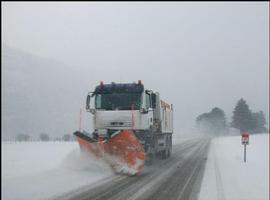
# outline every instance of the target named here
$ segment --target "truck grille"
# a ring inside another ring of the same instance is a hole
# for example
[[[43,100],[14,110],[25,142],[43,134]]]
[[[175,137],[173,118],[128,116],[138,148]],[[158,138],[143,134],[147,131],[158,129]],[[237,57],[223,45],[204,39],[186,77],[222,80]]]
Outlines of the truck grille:
[[[131,126],[131,122],[129,121],[123,121],[119,122],[111,121],[109,122],[104,122],[104,127],[130,127]]]

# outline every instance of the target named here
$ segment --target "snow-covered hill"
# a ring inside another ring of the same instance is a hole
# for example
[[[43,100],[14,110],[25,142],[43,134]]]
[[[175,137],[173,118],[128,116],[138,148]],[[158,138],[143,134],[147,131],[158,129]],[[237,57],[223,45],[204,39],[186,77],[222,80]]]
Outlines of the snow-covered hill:
[[[87,83],[86,74],[74,68],[57,61],[46,58],[39,57],[20,50],[14,49],[4,45],[2,48],[2,123],[2,139],[14,139],[17,134],[22,133],[30,135],[32,138],[36,138],[42,133],[46,133],[53,137],[59,137],[67,133],[71,134],[78,126],[79,110],[85,102],[85,97],[89,89],[86,87]]]

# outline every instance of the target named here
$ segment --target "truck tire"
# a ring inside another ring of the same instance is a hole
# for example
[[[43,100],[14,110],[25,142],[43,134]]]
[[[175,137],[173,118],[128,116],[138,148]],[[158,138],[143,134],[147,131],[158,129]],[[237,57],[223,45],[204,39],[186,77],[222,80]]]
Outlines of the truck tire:
[[[146,160],[145,161],[145,165],[148,166],[152,165],[155,159],[155,155],[153,153],[149,153]]]
[[[162,151],[161,152],[161,159],[163,160],[167,158],[167,152],[168,151],[164,150]]]
[[[167,135],[166,138],[166,144],[165,157],[166,159],[170,157],[170,136]]]
[[[171,155],[170,147],[167,152],[167,157],[168,159]]]
[[[170,135],[169,138],[169,144],[168,153],[168,157],[170,157],[172,152],[172,135]]]

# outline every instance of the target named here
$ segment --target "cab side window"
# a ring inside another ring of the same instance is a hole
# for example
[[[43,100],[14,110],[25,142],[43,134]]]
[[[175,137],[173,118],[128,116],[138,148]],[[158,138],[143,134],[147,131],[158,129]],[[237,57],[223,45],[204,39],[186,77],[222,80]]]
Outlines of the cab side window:
[[[148,108],[152,108],[151,102],[150,99],[150,95],[148,94],[145,95],[146,99],[146,106],[147,110]]]
[[[95,105],[96,109],[100,109],[102,105],[102,98],[100,94],[97,94],[95,100]]]

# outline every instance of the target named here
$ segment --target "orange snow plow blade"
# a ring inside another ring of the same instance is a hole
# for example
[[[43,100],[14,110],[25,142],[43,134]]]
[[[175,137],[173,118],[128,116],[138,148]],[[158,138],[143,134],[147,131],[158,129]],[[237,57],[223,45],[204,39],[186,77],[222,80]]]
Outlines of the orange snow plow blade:
[[[89,151],[98,157],[103,157],[112,167],[116,172],[128,174],[133,174],[131,175],[137,174],[143,170],[144,166],[145,154],[144,149],[140,142],[131,130],[120,130],[122,131],[117,131],[111,135],[110,139],[100,139],[96,140],[85,134],[77,131],[73,134],[76,135],[78,143],[80,144],[81,149]]]

